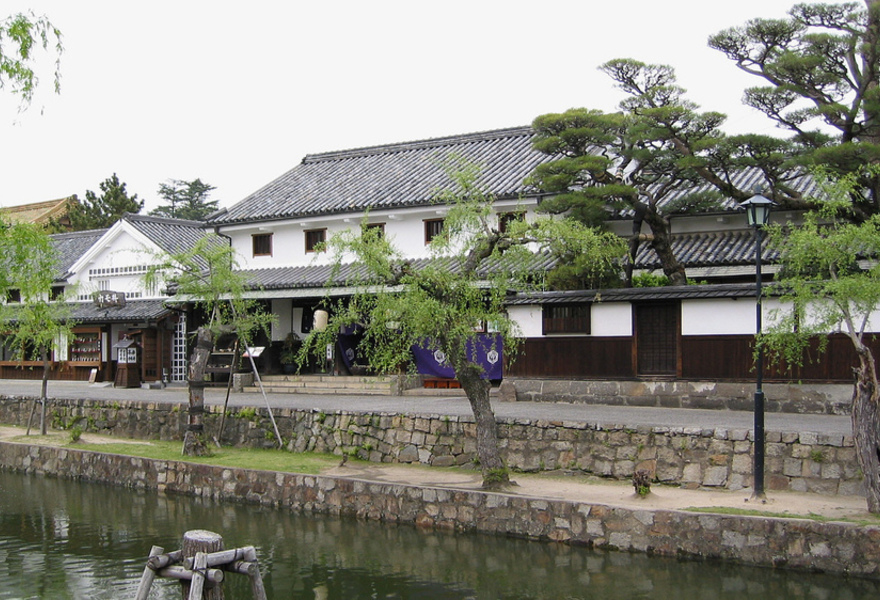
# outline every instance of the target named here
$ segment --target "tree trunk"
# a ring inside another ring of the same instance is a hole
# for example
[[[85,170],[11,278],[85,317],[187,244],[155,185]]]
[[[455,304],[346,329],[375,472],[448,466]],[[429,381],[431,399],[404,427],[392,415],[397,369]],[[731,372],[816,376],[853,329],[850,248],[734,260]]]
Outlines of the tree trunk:
[[[489,394],[491,386],[490,382],[480,377],[479,368],[466,362],[457,361],[456,376],[467,396],[475,419],[476,429],[477,454],[479,459],[484,489],[499,489],[511,485],[508,471],[501,457],[498,444],[497,425]]]
[[[41,435],[47,435],[47,429],[46,414],[48,398],[48,381],[50,366],[48,351],[44,348],[42,352],[43,369],[41,385],[41,412],[40,423]]]
[[[645,219],[651,230],[653,237],[650,242],[651,246],[658,256],[664,273],[668,277],[670,286],[679,286],[688,284],[684,266],[676,257],[672,247],[672,241],[671,226],[668,220],[657,213],[653,206],[646,211]]]
[[[204,392],[206,384],[205,377],[207,365],[213,348],[213,334],[210,329],[202,327],[197,330],[195,347],[190,359],[188,379],[189,395],[189,414],[187,430],[184,439],[183,454],[187,456],[201,456],[207,454],[207,446],[204,440],[204,426],[203,422],[204,406]]]
[[[880,412],[878,406],[879,399],[873,358],[865,348],[864,353],[860,352],[860,363],[854,388],[852,403],[852,421],[854,444],[859,466],[862,472],[865,486],[868,512],[880,514]]]

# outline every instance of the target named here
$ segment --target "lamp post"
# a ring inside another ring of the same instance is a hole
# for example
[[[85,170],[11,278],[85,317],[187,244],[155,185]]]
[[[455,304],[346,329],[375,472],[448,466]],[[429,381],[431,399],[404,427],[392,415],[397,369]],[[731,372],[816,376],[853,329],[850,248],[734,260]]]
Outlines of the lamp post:
[[[756,390],[754,396],[754,429],[753,498],[762,501],[766,499],[764,488],[764,455],[765,451],[764,428],[764,395],[762,387],[763,379],[763,349],[759,343],[757,350],[756,363]],[[755,229],[756,296],[756,344],[762,331],[762,230],[768,221],[771,208],[775,203],[759,193],[740,204],[747,210],[748,224]]]

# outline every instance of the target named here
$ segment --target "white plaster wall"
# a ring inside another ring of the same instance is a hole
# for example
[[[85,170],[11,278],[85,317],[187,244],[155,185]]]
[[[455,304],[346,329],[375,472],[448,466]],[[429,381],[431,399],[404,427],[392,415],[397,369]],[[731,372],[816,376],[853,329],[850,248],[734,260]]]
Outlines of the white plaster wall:
[[[93,256],[92,260],[82,266],[69,280],[76,287],[77,296],[87,295],[99,290],[101,281],[107,281],[106,289],[124,292],[130,297],[147,298],[163,297],[160,288],[152,292],[144,286],[142,269],[137,268],[157,260],[154,254],[155,249],[146,245],[123,229],[118,234],[106,241],[97,242],[106,244]],[[98,274],[93,277],[89,275],[89,270],[106,269],[122,269],[127,267],[134,267],[138,270],[133,273],[114,273],[110,272]]]
[[[341,231],[359,227],[364,217],[363,212],[345,216],[332,216],[244,225],[237,225],[221,228],[221,233],[229,237],[242,269],[289,267],[329,263],[330,257],[326,254],[305,252],[305,230],[326,229],[326,239]],[[367,223],[384,223],[385,235],[404,256],[410,258],[421,258],[429,256],[429,248],[425,243],[424,220],[443,218],[446,212],[442,206],[411,208],[394,211],[376,211],[369,214]],[[523,203],[510,201],[499,203],[495,208],[496,214],[518,211],[525,212],[527,220],[533,218],[536,201],[532,199]],[[253,257],[252,235],[272,232],[273,251],[271,256]]]
[[[514,306],[508,307],[508,313],[510,318],[518,327],[520,331],[520,335],[525,338],[541,337],[543,329],[542,322],[542,312],[540,306],[533,305],[527,306]]]
[[[632,311],[630,303],[594,303],[591,307],[591,336],[628,336],[632,335]]]
[[[271,335],[272,341],[283,341],[287,335],[293,330],[293,325],[291,300],[287,299],[273,299],[271,302],[271,312],[277,316],[276,322],[272,324]]]
[[[756,311],[754,299],[743,298],[735,299],[716,299],[684,300],[681,304],[681,329],[682,335],[713,335],[736,334],[754,334],[756,327]],[[768,308],[765,300],[763,306],[765,315]]]

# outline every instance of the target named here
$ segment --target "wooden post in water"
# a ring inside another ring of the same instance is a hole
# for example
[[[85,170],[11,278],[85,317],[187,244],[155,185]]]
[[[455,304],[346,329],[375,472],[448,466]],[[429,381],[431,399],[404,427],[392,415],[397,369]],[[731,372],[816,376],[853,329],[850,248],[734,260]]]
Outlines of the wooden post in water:
[[[145,568],[140,582],[136,597],[136,600],[147,600],[149,590],[155,577],[155,572],[149,565]],[[149,556],[152,557],[162,554],[165,550],[159,546],[153,546]]]
[[[204,555],[223,550],[223,538],[218,534],[204,530],[190,530],[183,535],[182,552],[184,559],[194,559],[194,571],[201,571],[198,577],[194,576],[192,582],[185,580],[181,581],[184,600],[195,598],[195,600],[225,600],[222,584],[212,584],[205,581],[204,572],[206,564]],[[190,595],[191,587],[198,589],[204,587],[203,591],[200,595],[194,596]]]

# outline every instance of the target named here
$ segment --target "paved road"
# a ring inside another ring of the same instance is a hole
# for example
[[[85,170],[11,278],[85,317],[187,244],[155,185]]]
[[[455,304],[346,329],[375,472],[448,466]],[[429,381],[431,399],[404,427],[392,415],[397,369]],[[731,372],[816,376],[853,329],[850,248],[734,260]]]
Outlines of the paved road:
[[[666,427],[690,427],[704,429],[751,429],[753,424],[752,412],[742,411],[634,407],[557,403],[493,401],[493,406],[497,416],[511,418],[542,419],[610,425]],[[423,396],[378,396],[287,394],[268,394],[265,401],[261,394],[232,393],[229,400],[230,407],[265,406],[267,401],[274,408],[316,409],[326,411],[336,410],[414,414],[471,415],[470,407],[464,395],[439,397]],[[181,386],[155,390],[133,389],[117,389],[107,385],[82,382],[53,382],[49,384],[49,396],[55,398],[86,398],[111,402],[138,401],[165,403],[187,403],[187,390]],[[766,431],[795,432],[811,432],[833,435],[851,435],[851,422],[848,416],[804,415],[785,413],[769,413],[765,415]],[[0,380],[0,395],[15,396],[39,396],[39,381]],[[222,404],[226,398],[225,389],[207,388],[206,399],[207,404]]]

